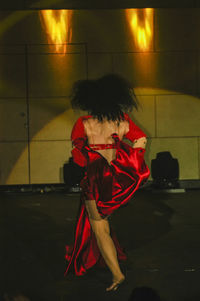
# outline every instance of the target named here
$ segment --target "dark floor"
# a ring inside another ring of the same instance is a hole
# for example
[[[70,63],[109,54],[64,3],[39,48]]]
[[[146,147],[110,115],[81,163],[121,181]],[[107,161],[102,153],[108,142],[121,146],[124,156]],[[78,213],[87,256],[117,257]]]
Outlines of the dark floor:
[[[1,244],[0,253],[0,294],[18,291],[30,297],[30,301],[39,300],[49,301],[84,300],[114,300],[127,300],[133,288],[143,286],[151,287],[157,291],[164,301],[196,301],[200,299],[200,190],[189,190],[184,193],[157,193],[150,190],[139,190],[135,195],[135,199],[126,207],[122,208],[113,215],[111,221],[120,242],[125,247],[128,257],[128,261],[122,267],[126,274],[127,281],[116,293],[106,293],[104,288],[111,283],[111,273],[107,269],[92,270],[82,277],[69,276],[65,278],[63,276],[65,265],[64,257],[65,253],[65,244],[73,241],[73,228],[79,203],[79,194],[49,193],[42,194],[20,193],[0,193],[0,240]]]

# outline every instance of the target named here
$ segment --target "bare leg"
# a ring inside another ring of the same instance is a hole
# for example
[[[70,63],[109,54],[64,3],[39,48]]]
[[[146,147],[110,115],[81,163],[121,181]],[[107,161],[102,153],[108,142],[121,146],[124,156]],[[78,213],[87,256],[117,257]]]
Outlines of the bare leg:
[[[118,262],[116,249],[112,239],[110,235],[110,231],[109,224],[107,219],[102,219],[98,212],[95,200],[89,200],[85,202],[91,226],[96,238],[99,249],[103,257],[113,276],[113,282],[111,286],[107,288],[108,291],[117,289],[117,283],[118,283],[122,282],[125,278],[121,270]]]

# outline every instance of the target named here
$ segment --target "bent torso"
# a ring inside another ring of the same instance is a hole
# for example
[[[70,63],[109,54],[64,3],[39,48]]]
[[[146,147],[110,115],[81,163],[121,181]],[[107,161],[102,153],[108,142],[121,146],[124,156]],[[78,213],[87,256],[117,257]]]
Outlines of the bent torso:
[[[114,143],[114,139],[110,136],[114,133],[117,133],[120,139],[121,140],[125,134],[129,131],[129,124],[126,120],[118,122],[119,121],[109,121],[105,120],[101,122],[94,118],[90,118],[88,119],[83,121],[85,132],[87,136],[88,140],[88,144],[110,144]],[[105,149],[103,150],[96,150],[103,156],[104,156],[108,163],[113,160],[115,159],[116,151],[116,149]]]

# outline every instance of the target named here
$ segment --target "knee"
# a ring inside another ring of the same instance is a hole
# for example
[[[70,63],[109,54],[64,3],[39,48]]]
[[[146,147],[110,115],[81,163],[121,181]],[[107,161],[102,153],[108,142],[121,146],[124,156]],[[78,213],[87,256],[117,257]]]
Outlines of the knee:
[[[86,209],[90,220],[95,221],[101,221],[102,218],[101,217],[98,211],[95,200],[87,200],[89,201],[85,201]]]
[[[101,239],[101,238],[106,236],[110,234],[109,229],[104,223],[104,221],[95,221],[95,223],[93,223],[92,228],[93,231],[97,239]]]
[[[109,233],[108,232],[104,230],[102,230],[98,231],[100,230],[94,232],[96,239],[98,245],[104,243],[105,243],[105,240],[106,242],[108,235],[109,237]]]

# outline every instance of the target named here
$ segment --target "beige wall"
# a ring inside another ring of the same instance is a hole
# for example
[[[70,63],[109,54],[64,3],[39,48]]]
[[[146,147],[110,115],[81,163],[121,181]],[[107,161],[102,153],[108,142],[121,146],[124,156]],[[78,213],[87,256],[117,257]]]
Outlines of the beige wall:
[[[108,72],[116,72],[123,75],[132,82],[141,104],[139,112],[133,112],[132,118],[148,134],[148,143],[146,157],[149,168],[158,151],[170,151],[173,156],[179,160],[180,170],[180,179],[200,179],[200,70],[199,66],[200,58],[200,9],[154,9],[154,18],[153,37],[147,52],[142,52],[133,40],[132,34],[126,20],[124,10],[90,10],[74,11],[72,21],[72,42],[76,44],[68,46],[66,55],[60,55],[55,53],[54,47],[40,45],[47,43],[47,37],[40,23],[38,12],[34,12],[11,26],[0,36],[1,40],[0,53],[0,116],[1,120],[0,135],[0,184],[55,183],[63,182],[62,169],[63,164],[68,160],[71,150],[70,134],[72,126],[79,114],[72,111],[69,105],[69,97],[70,89],[74,81],[88,77],[93,78],[100,76]],[[0,16],[1,21],[5,19],[9,12],[2,12]],[[30,144],[27,143],[29,136]]]

